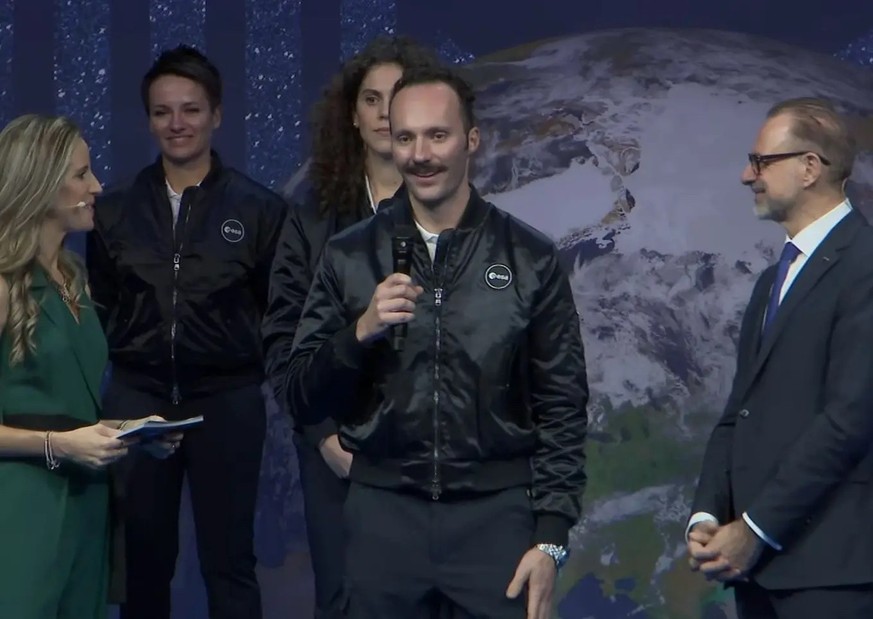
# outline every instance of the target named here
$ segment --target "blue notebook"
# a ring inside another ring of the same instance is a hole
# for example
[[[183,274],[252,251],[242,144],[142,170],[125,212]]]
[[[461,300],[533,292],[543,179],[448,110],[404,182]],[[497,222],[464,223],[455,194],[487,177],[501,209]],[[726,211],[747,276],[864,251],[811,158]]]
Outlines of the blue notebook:
[[[179,432],[197,426],[203,422],[203,415],[178,421],[163,421],[151,420],[140,426],[122,431],[116,438],[131,437],[139,437],[145,440],[154,439],[168,433]]]

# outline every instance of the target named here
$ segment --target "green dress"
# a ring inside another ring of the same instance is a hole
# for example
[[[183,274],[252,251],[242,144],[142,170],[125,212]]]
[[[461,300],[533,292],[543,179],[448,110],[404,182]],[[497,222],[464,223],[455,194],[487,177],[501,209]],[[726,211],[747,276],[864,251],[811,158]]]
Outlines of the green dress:
[[[52,472],[46,468],[44,456],[30,459],[0,459],[0,618],[31,619],[102,619],[106,616],[110,544],[109,485],[107,472],[92,472],[67,462]],[[107,344],[96,313],[91,305],[81,308],[78,324],[40,267],[34,270],[32,291],[41,308],[35,330],[36,354],[27,355],[22,363],[10,367],[9,356],[11,343],[7,330],[0,334],[0,424],[31,429],[70,429],[96,423],[100,412],[100,383],[107,361]]]

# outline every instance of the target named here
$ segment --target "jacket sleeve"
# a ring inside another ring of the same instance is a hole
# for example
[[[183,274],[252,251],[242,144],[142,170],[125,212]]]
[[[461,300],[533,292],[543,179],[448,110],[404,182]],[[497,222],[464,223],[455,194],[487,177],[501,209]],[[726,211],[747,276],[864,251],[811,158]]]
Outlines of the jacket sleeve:
[[[276,399],[280,406],[296,418],[295,412],[289,401],[286,387],[294,339],[312,281],[311,263],[312,239],[307,238],[298,207],[292,207],[288,209],[277,244],[271,271],[267,308],[262,326],[266,363],[266,371]],[[322,440],[337,432],[336,423],[329,417],[318,424],[303,426],[303,434],[311,444],[317,447]]]
[[[589,396],[580,324],[568,277],[558,262],[557,252],[553,248],[532,316],[532,327],[529,334],[532,412],[537,425],[538,447],[532,463],[533,469],[532,501],[536,522],[534,543],[567,544],[569,530],[580,517],[582,496],[586,482],[585,461],[585,442],[587,430],[587,404]]]
[[[726,524],[734,519],[732,505],[730,472],[733,435],[736,423],[737,405],[735,399],[731,396],[718,422],[711,433],[707,444],[700,474],[695,492],[691,514],[705,513],[713,516],[721,524]],[[732,393],[736,392],[739,374],[735,374]]]
[[[806,520],[831,492],[849,476],[863,458],[868,455],[873,444],[873,273],[868,256],[849,256],[842,260],[851,261],[862,272],[846,282],[837,307],[837,314],[831,326],[831,336],[820,412],[797,440],[746,512],[749,518],[770,538],[785,548]]]
[[[733,443],[733,436],[737,419],[737,413],[741,403],[737,398],[745,372],[744,365],[749,362],[747,358],[753,349],[753,334],[761,329],[757,304],[765,302],[775,275],[775,267],[771,266],[760,275],[752,292],[742,319],[740,334],[737,350],[737,361],[731,391],[721,416],[712,431],[708,440],[692,505],[691,516],[700,513],[708,514],[716,518],[720,524],[726,524],[736,518],[733,508],[731,484],[731,466]]]
[[[267,312],[271,271],[274,258],[288,208],[288,204],[279,195],[273,195],[261,208],[255,251],[255,261],[252,284],[254,296],[262,316]]]
[[[108,325],[109,319],[117,302],[119,292],[116,277],[116,271],[114,260],[109,251],[100,219],[95,216],[95,226],[86,236],[86,266],[89,286],[97,314],[105,331]],[[100,208],[99,201],[96,208]]]
[[[357,407],[358,395],[363,383],[363,371],[369,348],[356,339],[356,317],[349,319],[342,298],[342,287],[334,267],[334,249],[329,241],[318,267],[298,325],[286,378],[285,388],[290,409],[300,424],[307,425],[319,424],[333,415],[338,416]]]

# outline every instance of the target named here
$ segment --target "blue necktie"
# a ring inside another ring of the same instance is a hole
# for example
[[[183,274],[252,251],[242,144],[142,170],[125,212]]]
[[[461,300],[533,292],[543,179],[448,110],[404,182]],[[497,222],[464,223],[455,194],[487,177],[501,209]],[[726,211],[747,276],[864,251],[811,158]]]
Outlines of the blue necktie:
[[[780,293],[784,284],[790,266],[801,252],[794,244],[789,241],[783,247],[777,267],[776,277],[771,290],[762,334],[766,334],[776,315],[780,302]]]

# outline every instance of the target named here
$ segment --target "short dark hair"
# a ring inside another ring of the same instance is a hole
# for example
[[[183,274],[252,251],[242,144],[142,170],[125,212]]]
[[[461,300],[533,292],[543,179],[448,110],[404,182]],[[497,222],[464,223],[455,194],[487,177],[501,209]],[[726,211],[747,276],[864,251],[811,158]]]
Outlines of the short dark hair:
[[[222,81],[219,71],[211,61],[202,53],[192,46],[180,45],[172,49],[164,50],[154,62],[143,78],[141,86],[141,96],[146,113],[149,114],[149,91],[152,83],[160,77],[167,75],[173,75],[189,79],[201,85],[205,90],[210,106],[213,110],[222,104]]]
[[[791,117],[791,132],[795,138],[801,142],[803,148],[809,148],[829,161],[825,176],[832,184],[839,185],[850,176],[853,168],[856,151],[856,146],[846,121],[830,101],[819,98],[794,98],[777,103],[767,112],[767,119],[783,114]]]
[[[474,110],[475,95],[472,86],[458,73],[450,67],[438,65],[436,66],[422,66],[412,67],[405,71],[400,79],[394,86],[391,99],[392,103],[397,94],[402,90],[411,86],[427,84],[445,84],[455,91],[459,99],[462,115],[462,122],[465,132],[469,132],[476,124]]]

